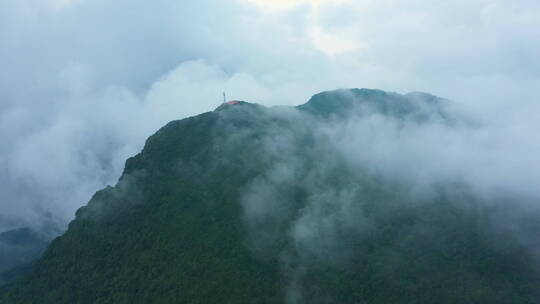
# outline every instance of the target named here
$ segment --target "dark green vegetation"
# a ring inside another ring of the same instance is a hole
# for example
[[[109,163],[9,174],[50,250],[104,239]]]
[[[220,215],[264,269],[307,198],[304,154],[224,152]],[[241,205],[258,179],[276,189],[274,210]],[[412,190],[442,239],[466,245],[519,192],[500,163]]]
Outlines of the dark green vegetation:
[[[497,228],[501,208],[475,198],[463,184],[436,185],[430,194],[420,195],[410,190],[407,181],[387,180],[359,164],[352,164],[340,152],[327,128],[339,122],[376,113],[420,124],[435,120],[444,124],[451,124],[442,106],[444,101],[425,94],[400,95],[370,90],[343,90],[316,95],[298,111],[286,108],[268,108],[248,103],[221,106],[216,111],[170,123],[148,139],[142,152],[126,162],[125,170],[117,185],[97,192],[87,206],[81,208],[65,234],[55,240],[29,274],[10,290],[0,303],[281,303],[502,303],[538,303],[536,292],[539,280],[532,264],[534,259],[508,232]]]

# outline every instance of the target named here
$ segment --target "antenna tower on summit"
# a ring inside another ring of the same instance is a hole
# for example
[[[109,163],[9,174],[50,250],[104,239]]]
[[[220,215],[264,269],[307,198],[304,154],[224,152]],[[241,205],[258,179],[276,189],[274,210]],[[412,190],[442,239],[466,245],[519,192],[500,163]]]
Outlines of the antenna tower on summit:
[[[227,93],[223,92],[223,103],[226,103],[226,94]]]

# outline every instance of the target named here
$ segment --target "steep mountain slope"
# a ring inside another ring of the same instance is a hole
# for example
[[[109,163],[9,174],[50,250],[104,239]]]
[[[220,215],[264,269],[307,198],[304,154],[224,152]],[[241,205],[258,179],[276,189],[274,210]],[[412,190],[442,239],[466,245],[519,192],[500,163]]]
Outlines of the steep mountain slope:
[[[142,152],[127,161],[124,172],[117,185],[98,191],[86,206],[81,208],[66,233],[54,241],[29,275],[8,292],[2,303],[537,303],[538,275],[531,266],[534,257],[504,230],[497,229],[495,221],[500,209],[475,197],[464,184],[437,184],[429,194],[417,194],[407,180],[389,179],[359,163],[352,162],[341,151],[334,135],[350,121],[374,116],[389,117],[399,122],[453,124],[443,108],[446,101],[421,93],[403,95],[363,89],[320,93],[297,109],[284,107],[268,108],[249,103],[221,106],[215,111],[169,123],[148,139]]]

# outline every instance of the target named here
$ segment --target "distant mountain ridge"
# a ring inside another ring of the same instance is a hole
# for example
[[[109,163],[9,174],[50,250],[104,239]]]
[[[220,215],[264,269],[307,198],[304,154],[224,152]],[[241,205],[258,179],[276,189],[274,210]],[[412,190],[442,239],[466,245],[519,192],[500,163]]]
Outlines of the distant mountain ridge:
[[[28,272],[29,264],[39,257],[42,254],[49,242],[48,239],[27,227],[24,228],[16,229],[0,233],[0,287],[15,280],[24,274]]]
[[[269,108],[246,102],[222,105],[214,111],[169,123],[149,137],[142,152],[127,160],[123,174],[117,185],[98,191],[86,206],[80,208],[65,234],[53,241],[29,275],[13,286],[1,299],[0,303],[325,303],[460,303],[538,303],[539,274],[530,266],[535,260],[522,246],[494,227],[494,209],[485,205],[460,185],[440,185],[432,195],[418,196],[409,189],[409,184],[387,180],[341,155],[328,129],[341,122],[376,115],[419,124],[434,121],[451,124],[454,118],[445,110],[446,100],[423,93],[399,94],[367,89],[352,89],[319,93],[302,106]]]

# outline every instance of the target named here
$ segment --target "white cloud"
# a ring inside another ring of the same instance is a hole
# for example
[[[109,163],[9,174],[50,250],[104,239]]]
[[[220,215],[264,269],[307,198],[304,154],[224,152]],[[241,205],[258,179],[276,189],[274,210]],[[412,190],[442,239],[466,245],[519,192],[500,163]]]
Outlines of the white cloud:
[[[213,109],[221,100],[221,92],[226,90],[231,99],[244,99],[268,104],[299,104],[318,91],[340,87],[370,87],[402,92],[422,90],[453,99],[463,108],[474,111],[483,123],[498,125],[500,131],[489,136],[501,136],[500,153],[519,155],[517,164],[500,170],[517,170],[536,160],[515,151],[535,150],[534,143],[526,136],[537,132],[538,86],[540,78],[540,4],[536,1],[488,1],[484,0],[435,2],[426,0],[386,1],[272,1],[242,0],[227,2],[214,0],[188,1],[159,0],[150,2],[110,1],[41,0],[33,3],[26,1],[0,1],[0,106],[0,182],[0,213],[29,222],[49,211],[68,221],[75,209],[85,203],[93,191],[116,179],[127,156],[137,152],[147,135],[167,121]]]
[[[308,5],[313,7],[317,7],[327,3],[339,3],[351,0],[243,0],[249,3],[253,4],[264,10],[288,10],[293,9],[299,6]]]
[[[59,11],[60,10],[68,8],[71,6],[75,5],[83,0],[48,0],[49,5],[55,10]]]

